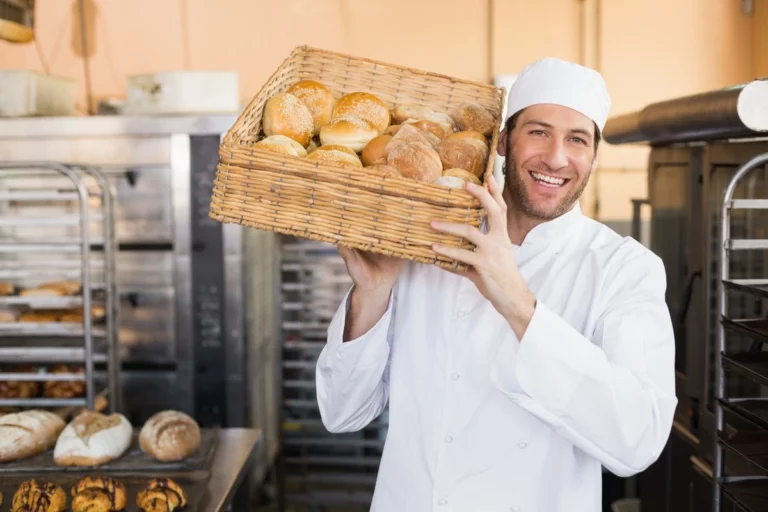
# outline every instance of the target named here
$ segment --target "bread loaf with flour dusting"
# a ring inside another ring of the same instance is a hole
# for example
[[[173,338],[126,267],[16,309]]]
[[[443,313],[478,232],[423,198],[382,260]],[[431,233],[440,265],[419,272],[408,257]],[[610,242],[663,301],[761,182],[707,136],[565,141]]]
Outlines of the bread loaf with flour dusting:
[[[24,458],[44,452],[54,445],[60,433],[65,427],[65,422],[57,415],[47,411],[34,409],[0,416],[0,462],[7,462]]]
[[[139,443],[142,450],[157,460],[166,462],[182,460],[197,452],[200,447],[201,439],[201,434],[199,426],[195,420],[188,415],[180,411],[166,410],[157,413],[147,420],[139,433]]]

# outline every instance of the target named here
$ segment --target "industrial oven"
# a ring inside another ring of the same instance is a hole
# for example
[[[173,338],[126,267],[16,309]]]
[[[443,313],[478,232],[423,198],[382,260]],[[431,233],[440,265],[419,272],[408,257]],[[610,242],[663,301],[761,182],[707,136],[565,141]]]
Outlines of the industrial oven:
[[[638,226],[641,209],[647,206],[651,211],[649,247],[664,261],[667,277],[667,303],[674,323],[676,343],[676,389],[679,402],[669,443],[657,463],[638,477],[638,490],[643,509],[663,512],[727,510],[754,510],[734,503],[728,495],[713,509],[713,481],[717,427],[715,422],[716,396],[717,335],[721,320],[721,238],[724,192],[739,168],[754,157],[768,152],[768,87],[766,80],[757,80],[740,86],[648,105],[643,110],[611,119],[605,129],[605,141],[614,144],[642,143],[651,145],[648,167],[648,196],[635,201],[633,225]],[[768,166],[761,165],[736,185],[734,198],[749,200],[730,213],[731,237],[739,239],[768,239],[768,210],[761,208],[768,197]],[[758,372],[745,377],[743,372],[727,372],[724,396],[767,398],[766,388],[759,383],[768,380],[768,366],[759,367],[768,345],[751,337],[729,332],[728,348],[758,363]],[[768,279],[768,251],[756,245],[750,250],[731,251],[728,266],[731,279]],[[768,301],[749,293],[728,295],[728,315],[733,318],[768,318]],[[727,456],[723,475],[765,475],[765,470],[732,453]],[[733,417],[720,435],[727,435],[745,423]],[[747,447],[754,455],[764,441],[758,431],[757,443]]]
[[[153,413],[166,407],[192,413],[202,426],[253,426],[263,429],[265,451],[262,466],[267,467],[278,451],[279,363],[275,301],[278,293],[277,240],[273,234],[212,221],[208,214],[220,139],[234,122],[234,115],[157,117],[109,116],[49,118],[19,118],[0,120],[0,163],[49,162],[92,166],[107,179],[114,195],[115,269],[117,296],[117,344],[120,360],[122,411],[135,424],[141,424]],[[19,180],[26,180],[26,187],[55,187],[52,178],[30,172],[11,181],[0,178],[0,189],[19,188]],[[66,215],[74,205],[45,205],[46,216]],[[97,255],[105,248],[94,242],[93,253]],[[68,259],[66,254],[56,254],[59,261]]]

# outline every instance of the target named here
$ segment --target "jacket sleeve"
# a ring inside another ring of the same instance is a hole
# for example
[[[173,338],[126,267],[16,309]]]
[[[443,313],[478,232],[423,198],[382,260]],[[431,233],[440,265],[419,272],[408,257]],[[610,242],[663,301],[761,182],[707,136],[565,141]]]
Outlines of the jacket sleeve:
[[[390,294],[387,310],[379,321],[366,333],[354,340],[343,343],[346,316],[349,306],[348,302],[354,286],[347,294],[335,314],[328,328],[327,342],[320,355],[316,367],[316,384],[317,398],[322,421],[327,430],[334,433],[359,431],[380,415],[387,403],[389,394],[388,382],[390,349],[392,340],[393,306],[393,294]]]
[[[496,386],[514,401],[582,450],[598,459],[611,472],[624,477],[641,472],[657,460],[669,436],[676,406],[674,371],[674,338],[671,320],[665,301],[666,278],[662,261],[650,252],[628,262],[605,280],[606,302],[591,338],[587,338],[541,302],[537,303],[533,317],[522,339],[518,341],[510,326],[492,368],[491,377]]]

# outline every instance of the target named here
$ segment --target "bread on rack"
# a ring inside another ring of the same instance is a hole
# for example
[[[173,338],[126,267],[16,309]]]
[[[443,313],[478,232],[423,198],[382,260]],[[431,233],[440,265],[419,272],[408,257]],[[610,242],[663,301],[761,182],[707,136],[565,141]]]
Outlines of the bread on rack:
[[[336,101],[330,89],[324,85],[314,80],[303,80],[293,84],[286,92],[295,96],[301,100],[309,111],[313,120],[313,135],[318,135],[321,127],[330,122]]]
[[[178,483],[169,478],[154,478],[137,494],[136,502],[140,509],[145,512],[170,512],[176,509],[186,507],[188,500],[186,492]]]
[[[11,323],[18,322],[20,317],[20,312],[15,309],[0,309],[0,323]]]
[[[0,296],[6,296],[13,295],[15,292],[15,287],[12,283],[6,282],[0,282]]]
[[[118,413],[107,415],[96,412],[86,411],[79,415],[66,426],[59,436],[54,449],[54,461],[61,466],[95,466],[104,464],[120,457],[128,448],[131,442],[132,434],[132,426],[125,417]]]
[[[12,502],[11,512],[62,512],[66,509],[67,501],[66,493],[62,487],[52,482],[48,482],[43,480],[30,479],[22,483],[18,488],[14,494]]]
[[[486,136],[490,136],[494,128],[495,124],[493,115],[483,106],[475,102],[463,102],[453,111],[451,116],[460,130],[472,130],[477,131]]]
[[[314,123],[310,111],[301,100],[292,94],[284,93],[279,93],[267,100],[263,114],[263,130],[266,136],[279,135],[284,135],[298,142],[302,147],[306,148],[312,136]]]
[[[141,450],[148,454],[157,460],[165,462],[182,460],[194,454],[199,450],[201,442],[201,432],[198,424],[192,417],[180,411],[166,410],[155,414],[146,421],[139,433],[139,443]]]
[[[127,492],[125,486],[119,481],[113,478],[98,476],[89,476],[81,479],[71,488],[72,504],[72,508],[73,512],[115,512],[124,510],[127,505]]]
[[[0,381],[0,398],[11,399],[24,399],[38,397],[40,390],[40,384],[36,381],[14,380],[8,381]],[[33,365],[25,364],[27,365],[19,365],[8,368],[6,372],[15,373],[37,373],[37,368]]]
[[[391,123],[391,116],[390,111],[386,104],[379,98],[373,94],[365,92],[352,92],[341,97],[336,104],[332,116],[332,120],[355,118],[363,120],[372,125],[377,131],[377,135],[384,133]]]
[[[0,462],[7,462],[26,458],[45,451],[54,445],[59,435],[65,427],[64,421],[57,415],[47,411],[33,409],[0,416]]]
[[[54,310],[33,310],[22,312],[19,317],[19,322],[28,323],[53,323],[59,321],[60,313]]]
[[[71,381],[45,381],[43,385],[43,396],[47,398],[68,399],[85,396],[86,388],[86,383],[81,380],[75,380]],[[54,374],[84,374],[84,367],[77,368],[62,364],[57,364],[47,369],[47,373]]]
[[[82,306],[68,310],[61,311],[58,316],[58,321],[65,322],[82,323],[84,320],[84,310]],[[106,309],[100,305],[91,305],[91,322],[97,322],[103,320],[106,316]]]
[[[77,295],[81,290],[81,283],[77,281],[60,281],[58,282],[54,282],[44,283],[36,287],[24,289],[20,293],[21,296],[44,296],[48,297],[67,296]]]

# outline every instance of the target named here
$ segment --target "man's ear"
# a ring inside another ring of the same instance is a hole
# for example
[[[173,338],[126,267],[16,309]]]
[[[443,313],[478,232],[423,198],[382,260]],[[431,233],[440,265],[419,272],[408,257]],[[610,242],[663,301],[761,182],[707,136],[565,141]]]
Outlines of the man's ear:
[[[506,156],[506,151],[508,139],[507,129],[505,127],[500,134],[498,139],[497,148],[496,148],[498,155],[503,157]]]
[[[597,155],[593,160],[593,162],[591,168],[591,173],[594,173],[598,166],[598,160]]]

